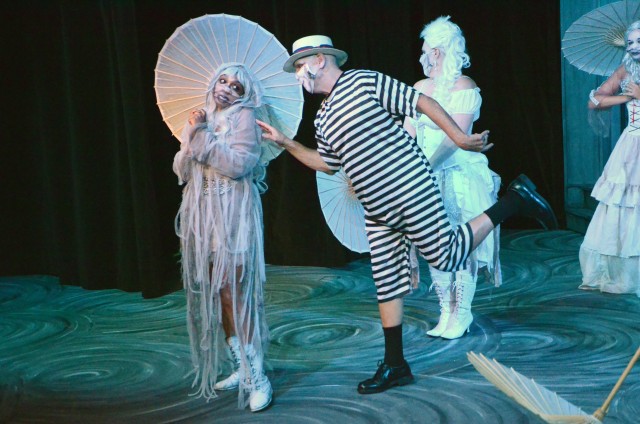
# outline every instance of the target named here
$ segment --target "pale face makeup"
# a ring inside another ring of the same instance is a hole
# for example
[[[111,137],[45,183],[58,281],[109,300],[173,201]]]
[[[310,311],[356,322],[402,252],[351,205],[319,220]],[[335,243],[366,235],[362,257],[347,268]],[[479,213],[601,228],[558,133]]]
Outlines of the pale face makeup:
[[[433,53],[433,49],[428,45],[426,41],[424,41],[422,49],[422,53],[419,59],[419,61],[423,68],[423,72],[426,77],[431,77],[431,73],[436,63],[435,58],[431,57]]]
[[[226,109],[243,96],[245,92],[245,90],[243,86],[234,75],[221,74],[214,87],[213,98],[218,111]]]
[[[308,56],[298,60],[294,63],[295,73],[296,78],[303,86],[308,93],[313,94],[314,90],[315,82],[314,82],[318,69],[312,70],[312,64],[313,60],[317,56]]]
[[[634,60],[639,61],[640,59],[640,30],[635,30],[630,32],[627,38],[626,50],[629,54]]]

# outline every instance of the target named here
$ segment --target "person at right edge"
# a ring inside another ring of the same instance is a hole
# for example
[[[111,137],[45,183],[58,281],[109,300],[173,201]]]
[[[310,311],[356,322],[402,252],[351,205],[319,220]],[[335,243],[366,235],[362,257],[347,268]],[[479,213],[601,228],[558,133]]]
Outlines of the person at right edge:
[[[457,145],[465,150],[482,151],[488,148],[488,132],[469,135],[464,133],[436,101],[420,93],[412,87],[381,73],[368,70],[340,70],[347,59],[347,53],[333,47],[332,40],[325,35],[312,35],[297,40],[293,45],[293,53],[282,69],[296,74],[306,91],[325,96],[315,120],[317,149],[309,148],[289,138],[270,125],[257,121],[263,132],[263,137],[276,142],[306,166],[314,170],[332,174],[343,168],[364,208],[367,235],[370,246],[373,278],[376,285],[378,305],[384,334],[385,355],[373,377],[359,383],[357,389],[360,394],[378,393],[393,387],[412,383],[414,379],[409,365],[404,358],[402,341],[403,297],[411,291],[411,266],[410,251],[412,243],[431,266],[449,272],[463,268],[470,253],[498,225],[512,215],[528,215],[552,227],[556,219],[547,202],[536,192],[533,183],[522,174],[509,185],[505,195],[483,213],[466,223],[454,228],[450,225],[430,164],[415,141],[401,125],[405,116],[417,118],[419,113],[427,115]]]
[[[631,24],[626,31],[626,53],[620,66],[598,89],[591,92],[588,107],[592,110],[605,110],[617,105],[626,104],[628,115],[628,125],[621,134],[605,166],[602,174],[596,182],[591,194],[599,203],[590,222],[580,249],[579,257],[583,278],[579,289],[594,290],[611,293],[630,293],[640,297],[640,82],[640,20]]]

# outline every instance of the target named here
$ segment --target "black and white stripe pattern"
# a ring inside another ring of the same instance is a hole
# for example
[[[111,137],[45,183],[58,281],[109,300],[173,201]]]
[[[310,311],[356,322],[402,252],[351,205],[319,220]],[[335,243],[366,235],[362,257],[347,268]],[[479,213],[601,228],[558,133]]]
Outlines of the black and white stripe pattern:
[[[471,249],[472,237],[469,225],[464,225],[453,231],[450,225],[428,161],[413,139],[401,126],[404,116],[416,117],[416,109],[419,93],[411,87],[385,75],[374,71],[353,70],[344,72],[317,114],[315,122],[318,150],[329,167],[336,171],[341,167],[351,180],[356,193],[365,210],[367,231],[371,250],[373,276],[378,290],[378,300],[382,302],[403,296],[410,290],[409,242],[414,243],[431,265],[444,271],[461,269]]]

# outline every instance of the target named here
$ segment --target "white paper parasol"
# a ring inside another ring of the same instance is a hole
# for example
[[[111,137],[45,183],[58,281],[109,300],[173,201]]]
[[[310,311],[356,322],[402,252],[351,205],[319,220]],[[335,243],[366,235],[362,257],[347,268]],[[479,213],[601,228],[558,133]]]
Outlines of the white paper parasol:
[[[289,56],[287,51],[275,37],[257,24],[239,16],[216,14],[192,19],[175,30],[160,52],[155,70],[155,87],[157,100],[163,119],[175,137],[180,139],[182,130],[191,110],[203,108],[205,104],[205,94],[217,68],[224,63],[233,62],[245,63],[261,83],[264,92],[263,99],[266,106],[262,118],[292,139],[295,135],[302,117],[303,99],[302,89],[294,75],[283,71],[283,65]],[[271,141],[263,140],[261,161],[267,162],[277,156],[283,149]]]
[[[523,376],[511,368],[505,367],[494,359],[490,360],[483,355],[468,351],[467,357],[474,367],[488,380],[504,393],[521,405],[539,416],[548,423],[553,424],[600,424],[604,418],[614,397],[640,356],[640,349],[639,347],[601,407],[596,410],[593,415],[589,415],[581,409],[567,401],[555,393],[539,385],[533,380]]]
[[[318,171],[316,175],[319,198],[323,214],[327,223],[334,235],[344,246],[353,251],[361,253],[370,251],[365,229],[364,208],[356,196],[350,181],[342,169],[332,176]]]
[[[589,12],[578,19],[567,29],[562,41],[562,50],[564,55],[571,64],[590,74],[609,76],[620,65],[625,52],[625,32],[629,25],[640,18],[640,2],[626,0],[605,5]]]

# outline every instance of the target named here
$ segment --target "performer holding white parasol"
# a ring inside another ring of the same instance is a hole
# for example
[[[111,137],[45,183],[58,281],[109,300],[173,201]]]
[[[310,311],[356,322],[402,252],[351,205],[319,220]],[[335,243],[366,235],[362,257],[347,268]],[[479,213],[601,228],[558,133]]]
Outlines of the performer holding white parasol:
[[[589,95],[589,109],[605,109],[615,105],[626,104],[629,112],[629,124],[622,134],[591,194],[600,201],[580,249],[580,259],[583,276],[582,289],[597,289],[614,293],[629,292],[640,295],[639,275],[640,251],[637,239],[640,228],[640,210],[639,206],[640,174],[639,160],[640,126],[633,123],[640,110],[640,20],[640,1],[621,1],[603,6],[584,15],[574,22],[566,32],[562,43],[565,56],[576,67],[592,74],[610,77],[596,90]],[[590,415],[532,380],[484,356],[469,352],[468,359],[480,373],[511,398],[549,423],[558,424],[581,423],[596,424],[603,420],[615,395],[640,356],[640,348],[638,348],[602,406]]]
[[[225,15],[207,15],[190,21],[176,30],[160,53],[156,69],[156,93],[163,118],[182,146],[175,157],[173,168],[181,184],[186,183],[176,223],[176,233],[180,237],[182,278],[187,298],[187,320],[198,395],[210,399],[216,397],[216,390],[239,390],[239,407],[249,406],[252,412],[263,410],[272,403],[272,386],[265,372],[264,360],[269,337],[264,308],[265,273],[261,194],[267,189],[264,181],[266,164],[283,150],[273,143],[262,143],[256,119],[266,120],[284,132],[295,135],[301,118],[303,100],[300,86],[292,76],[281,70],[288,57],[286,50],[272,35],[256,24],[240,17]],[[233,366],[227,377],[219,380],[227,351]]]

